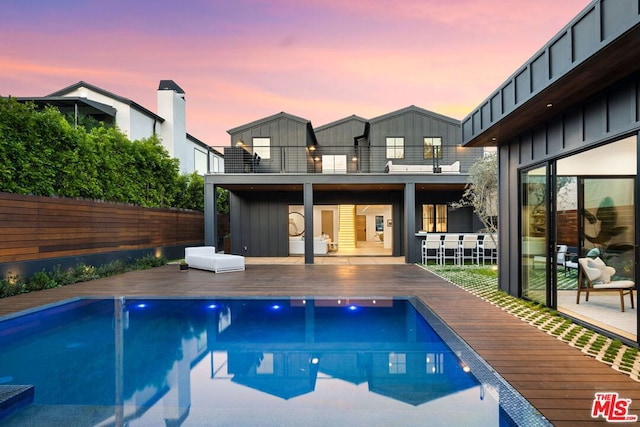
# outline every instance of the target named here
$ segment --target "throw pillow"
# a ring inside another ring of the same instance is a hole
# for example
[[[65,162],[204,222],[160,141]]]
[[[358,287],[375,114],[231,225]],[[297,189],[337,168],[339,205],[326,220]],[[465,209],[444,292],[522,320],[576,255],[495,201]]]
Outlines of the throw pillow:
[[[596,258],[588,260],[587,265],[590,267],[599,269],[601,273],[600,277],[597,279],[603,283],[610,283],[611,279],[612,272],[600,258],[596,256]]]

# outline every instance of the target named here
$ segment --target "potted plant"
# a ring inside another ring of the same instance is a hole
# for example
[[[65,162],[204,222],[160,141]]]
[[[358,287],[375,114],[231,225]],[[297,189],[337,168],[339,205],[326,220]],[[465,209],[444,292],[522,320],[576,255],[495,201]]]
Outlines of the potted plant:
[[[187,262],[184,260],[183,259],[180,263],[180,271],[187,271],[189,267]]]

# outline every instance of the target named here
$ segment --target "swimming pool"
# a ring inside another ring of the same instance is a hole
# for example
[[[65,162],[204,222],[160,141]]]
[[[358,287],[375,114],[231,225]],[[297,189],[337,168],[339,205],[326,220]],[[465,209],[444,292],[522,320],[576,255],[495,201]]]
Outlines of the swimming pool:
[[[26,401],[19,409],[0,411],[3,426],[73,425],[94,426],[124,425],[135,426],[177,425],[192,426],[381,425],[505,426],[510,425],[543,426],[550,425],[534,408],[501,378],[418,299],[409,298],[205,299],[119,298],[111,299],[77,299],[35,311],[0,319],[0,391],[16,385],[33,386],[33,402]]]

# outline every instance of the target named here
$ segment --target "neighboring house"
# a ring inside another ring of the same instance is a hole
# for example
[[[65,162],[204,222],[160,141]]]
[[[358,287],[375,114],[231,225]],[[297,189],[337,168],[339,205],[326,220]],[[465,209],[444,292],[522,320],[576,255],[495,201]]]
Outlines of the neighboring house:
[[[215,187],[221,187],[230,191],[231,253],[268,258],[304,254],[306,264],[313,264],[314,257],[336,251],[334,255],[365,254],[404,256],[407,262],[419,262],[422,237],[416,235],[418,231],[443,232],[477,232],[482,226],[470,208],[451,210],[450,204],[459,200],[468,182],[468,167],[485,151],[481,148],[461,148],[461,122],[415,106],[411,106],[370,120],[353,115],[314,129],[309,120],[283,112],[229,130],[232,144],[224,149],[225,174],[208,174],[205,178],[205,239],[207,244],[220,246],[215,208]]]
[[[592,2],[494,92],[462,122],[464,147],[498,146],[499,162],[499,287],[512,295],[536,301],[573,317],[585,306],[601,308],[606,296],[596,294],[576,305],[576,271],[567,270],[555,252],[557,247],[568,247],[575,257],[596,253],[617,270],[614,279],[638,280],[637,248],[640,244],[638,229],[638,145],[640,125],[640,7],[637,0],[597,0]],[[608,318],[601,318],[592,313],[580,317],[613,335],[638,345],[637,307],[620,313],[620,301],[615,296]],[[632,296],[637,305],[637,293]],[[629,298],[624,298],[629,309]]]
[[[116,126],[132,141],[157,135],[169,154],[180,161],[180,173],[197,172],[204,175],[208,171],[221,173],[222,154],[186,132],[185,93],[173,80],[161,80],[157,92],[157,114],[131,100],[85,82],[81,81],[44,97],[19,97],[18,100],[23,102],[30,101],[40,105],[53,105],[64,113],[74,115],[76,122],[80,116],[88,116],[108,124]]]

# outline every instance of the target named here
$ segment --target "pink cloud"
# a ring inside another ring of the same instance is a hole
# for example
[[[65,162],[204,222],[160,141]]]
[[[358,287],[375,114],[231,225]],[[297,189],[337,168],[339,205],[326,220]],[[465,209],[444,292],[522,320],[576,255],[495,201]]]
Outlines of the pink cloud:
[[[0,27],[0,95],[42,96],[80,80],[84,80],[137,102],[151,110],[156,111],[156,88],[160,79],[173,79],[187,92],[187,132],[212,145],[228,144],[227,129],[282,111],[305,117],[317,126],[354,114],[371,118],[412,104],[456,118],[463,118],[587,4],[588,0],[540,1],[459,0],[439,1],[364,1],[313,0],[304,2],[280,1],[249,1],[265,15],[258,17],[247,15],[247,22],[219,18],[213,25],[221,25],[214,33],[194,37],[193,33],[164,33],[158,29],[152,33],[133,27],[117,29],[105,37],[104,31],[78,25],[73,33],[45,33]]]

